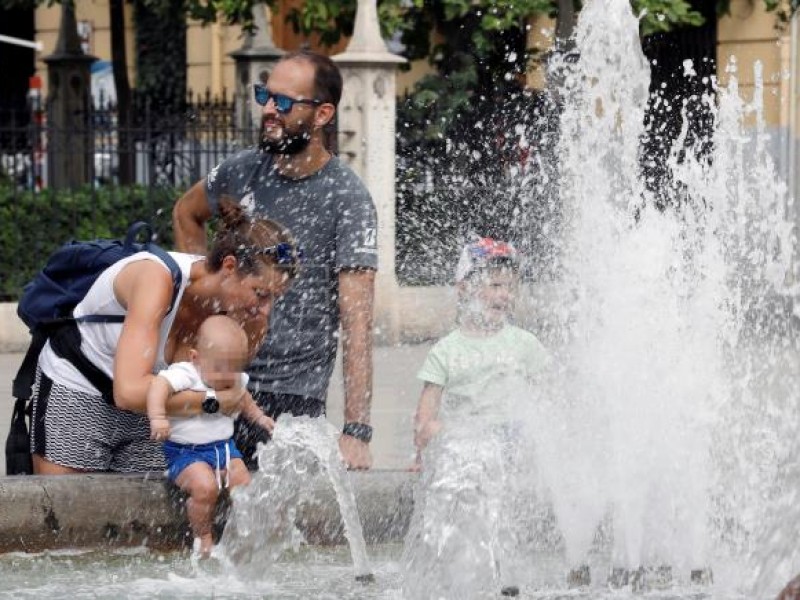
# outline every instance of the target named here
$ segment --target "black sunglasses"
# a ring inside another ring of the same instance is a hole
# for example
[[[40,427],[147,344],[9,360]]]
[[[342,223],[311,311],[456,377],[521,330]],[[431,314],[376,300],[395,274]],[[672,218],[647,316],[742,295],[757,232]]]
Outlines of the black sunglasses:
[[[251,262],[254,256],[269,256],[274,257],[276,265],[286,270],[290,278],[294,279],[299,274],[304,254],[303,250],[299,247],[287,242],[282,242],[275,245],[261,248],[243,247],[239,248],[235,254],[239,260]]]
[[[254,84],[254,96],[256,103],[262,106],[266,106],[270,100],[273,100],[276,109],[279,113],[286,114],[290,112],[295,104],[299,103],[316,106],[322,104],[321,100],[311,99],[297,99],[281,94],[272,93],[264,84]]]
[[[264,248],[258,253],[267,256],[273,256],[276,262],[279,266],[287,269],[289,274],[290,278],[295,278],[299,273],[304,253],[300,247],[286,242],[282,242],[272,246]]]

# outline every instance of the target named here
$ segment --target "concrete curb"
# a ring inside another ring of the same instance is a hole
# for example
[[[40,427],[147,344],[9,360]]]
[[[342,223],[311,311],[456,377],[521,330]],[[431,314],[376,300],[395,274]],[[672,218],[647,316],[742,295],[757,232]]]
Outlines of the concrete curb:
[[[161,476],[101,474],[83,474],[53,477],[33,476],[0,477],[0,552],[35,552],[47,549],[74,547],[110,547],[143,545],[151,548],[172,549],[186,545],[191,539],[182,506],[183,496]],[[404,538],[413,507],[413,485],[417,476],[403,471],[373,471],[349,474],[355,491],[365,537],[368,543],[398,542]],[[319,486],[298,508],[296,524],[310,543],[323,545],[344,543],[343,527],[333,491],[328,487]]]

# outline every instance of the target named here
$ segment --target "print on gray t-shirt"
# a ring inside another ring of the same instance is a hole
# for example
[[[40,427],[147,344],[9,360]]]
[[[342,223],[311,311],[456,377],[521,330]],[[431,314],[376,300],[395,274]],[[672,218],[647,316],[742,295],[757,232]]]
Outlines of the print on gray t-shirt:
[[[288,227],[304,252],[303,267],[300,275],[288,291],[273,307],[267,339],[250,368],[251,387],[280,393],[304,395],[324,400],[335,357],[339,323],[338,298],[338,270],[345,268],[377,268],[377,215],[370,193],[352,170],[335,156],[319,171],[305,178],[291,179],[278,174],[271,155],[250,148],[226,160],[210,171],[207,177],[207,196],[213,212],[217,213],[219,197],[227,195],[237,199],[249,214],[275,220]]]

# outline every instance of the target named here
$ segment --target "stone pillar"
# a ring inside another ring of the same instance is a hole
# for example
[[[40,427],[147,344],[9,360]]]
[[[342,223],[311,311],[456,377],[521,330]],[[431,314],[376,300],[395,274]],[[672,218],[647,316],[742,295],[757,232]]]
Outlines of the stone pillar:
[[[93,142],[90,129],[91,91],[90,66],[97,58],[83,53],[78,33],[74,9],[71,3],[65,2],[62,6],[60,29],[54,53],[44,58],[48,70],[47,127],[49,131],[48,142],[48,185],[55,188],[73,188],[89,183],[93,157]]]
[[[247,34],[243,46],[230,54],[236,62],[235,70],[236,76],[235,104],[236,126],[240,131],[240,138],[249,143],[254,143],[259,128],[261,107],[257,105],[253,99],[252,85],[256,83],[265,83],[275,63],[280,59],[285,52],[275,46],[272,37],[270,9],[260,3],[253,7],[254,24],[257,30],[252,34]]]
[[[338,112],[338,142],[340,155],[363,180],[370,192],[377,208],[379,226],[377,234],[379,266],[376,282],[375,326],[381,340],[388,343],[399,342],[400,332],[398,297],[399,288],[395,270],[395,130],[396,108],[396,67],[406,60],[389,52],[380,34],[375,0],[359,0],[353,37],[344,53],[332,57],[340,67],[344,81],[343,95]]]

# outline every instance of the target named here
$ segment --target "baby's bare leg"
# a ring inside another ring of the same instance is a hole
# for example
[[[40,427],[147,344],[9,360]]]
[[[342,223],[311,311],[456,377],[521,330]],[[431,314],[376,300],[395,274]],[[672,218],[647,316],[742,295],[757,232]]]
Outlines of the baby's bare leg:
[[[212,530],[214,511],[219,493],[217,483],[213,469],[208,464],[201,462],[196,462],[184,469],[176,479],[176,484],[190,496],[187,502],[187,514],[194,536],[200,539],[200,551],[202,555],[208,556],[213,546]]]
[[[236,458],[232,458],[228,466],[229,474],[229,487],[232,488],[249,484],[251,480],[250,474],[242,459]]]

